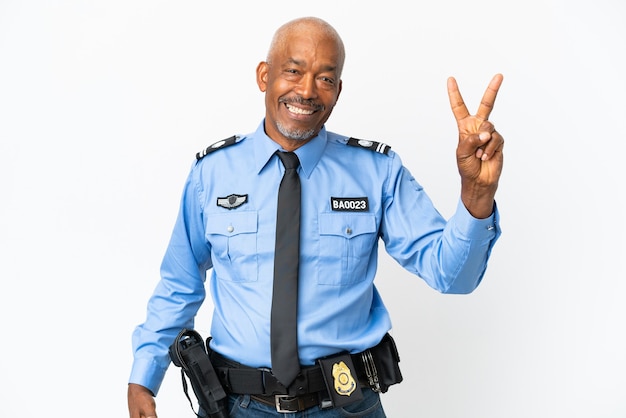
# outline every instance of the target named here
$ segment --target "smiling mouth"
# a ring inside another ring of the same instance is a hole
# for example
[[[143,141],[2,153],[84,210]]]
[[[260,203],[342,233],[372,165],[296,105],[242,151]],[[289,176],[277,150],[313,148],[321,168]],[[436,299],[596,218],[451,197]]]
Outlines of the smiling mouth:
[[[292,105],[288,103],[285,103],[286,108],[292,113],[299,115],[311,115],[316,112],[314,111],[316,110],[305,109],[298,107]]]

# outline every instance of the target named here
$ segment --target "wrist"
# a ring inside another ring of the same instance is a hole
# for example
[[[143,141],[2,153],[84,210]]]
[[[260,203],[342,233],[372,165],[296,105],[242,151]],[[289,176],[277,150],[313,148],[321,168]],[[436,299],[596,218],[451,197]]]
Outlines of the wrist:
[[[477,190],[473,188],[469,190],[463,188],[461,195],[461,200],[470,214],[477,219],[483,219],[487,218],[493,214],[495,201],[495,188],[492,190]]]

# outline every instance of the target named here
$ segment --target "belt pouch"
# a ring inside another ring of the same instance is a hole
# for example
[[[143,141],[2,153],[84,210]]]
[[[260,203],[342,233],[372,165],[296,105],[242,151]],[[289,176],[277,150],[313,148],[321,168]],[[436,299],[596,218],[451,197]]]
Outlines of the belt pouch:
[[[354,365],[350,354],[346,353],[335,355],[317,360],[321,368],[325,383],[333,405],[333,407],[341,407],[363,399],[363,396]]]
[[[370,349],[377,372],[380,386],[380,392],[385,393],[391,385],[402,382],[403,378],[399,366],[400,359],[395,342],[389,333],[387,333],[378,345]]]

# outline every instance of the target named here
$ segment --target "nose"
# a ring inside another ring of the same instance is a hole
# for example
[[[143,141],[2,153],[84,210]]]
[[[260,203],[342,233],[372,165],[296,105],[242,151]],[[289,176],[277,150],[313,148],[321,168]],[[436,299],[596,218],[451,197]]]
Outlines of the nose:
[[[315,80],[315,76],[308,74],[301,78],[297,86],[296,92],[305,99],[313,99],[317,98],[317,90]]]

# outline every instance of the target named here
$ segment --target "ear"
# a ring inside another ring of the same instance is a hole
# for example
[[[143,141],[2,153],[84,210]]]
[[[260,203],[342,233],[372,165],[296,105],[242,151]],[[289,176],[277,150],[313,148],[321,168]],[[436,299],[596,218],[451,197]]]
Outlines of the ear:
[[[268,73],[269,69],[269,65],[265,61],[261,61],[258,65],[256,69],[256,78],[257,84],[261,92],[265,92],[267,88]]]

